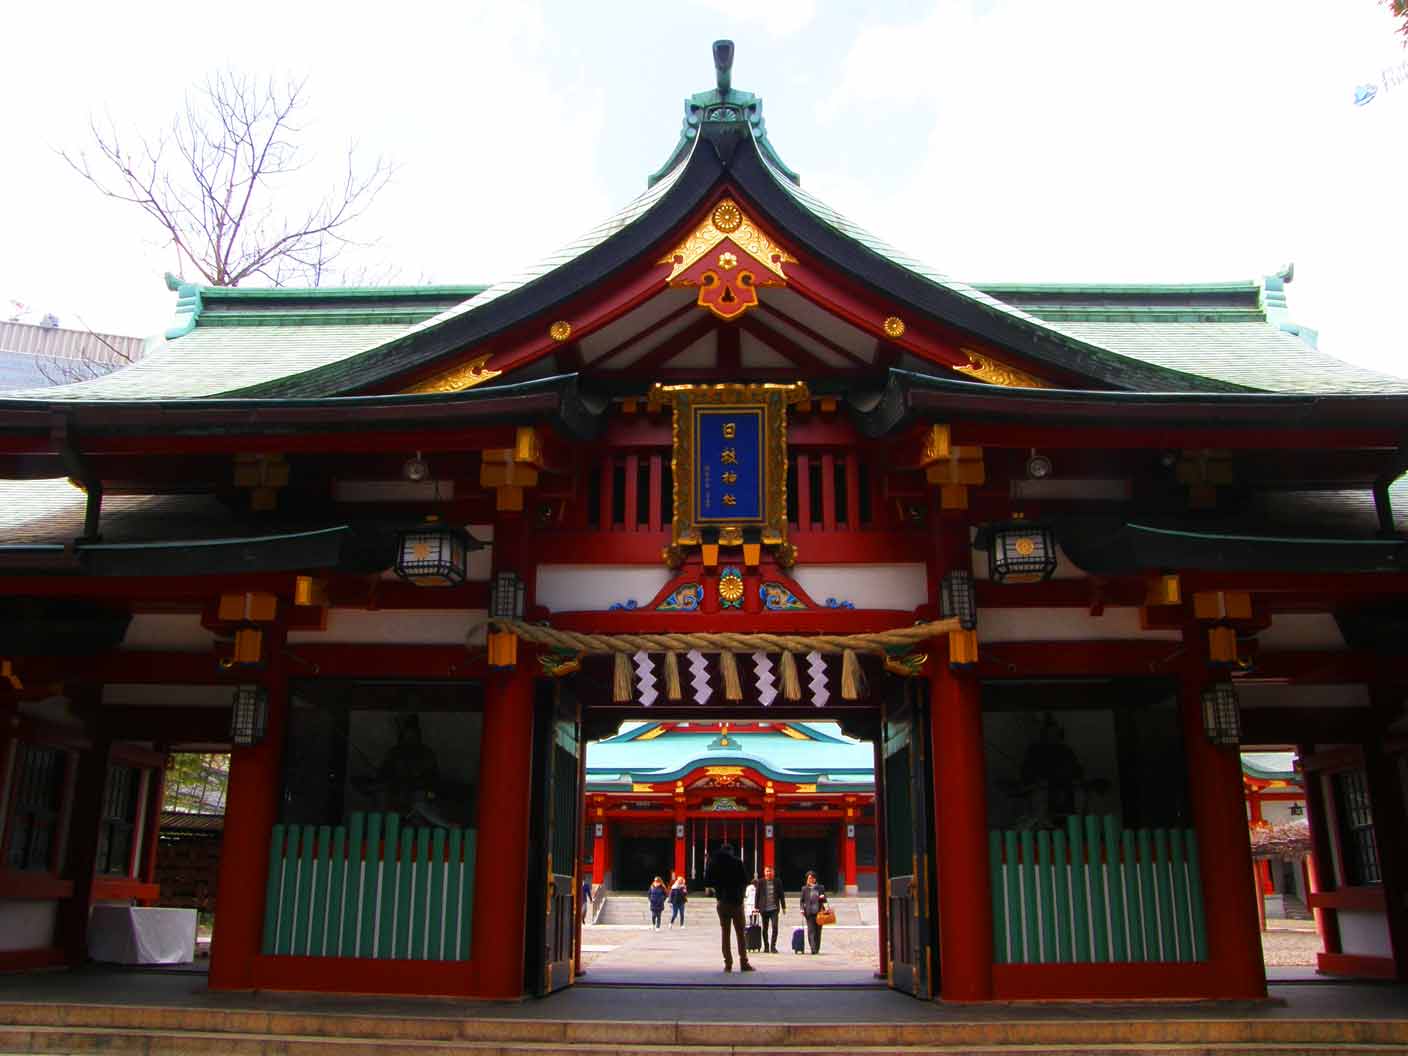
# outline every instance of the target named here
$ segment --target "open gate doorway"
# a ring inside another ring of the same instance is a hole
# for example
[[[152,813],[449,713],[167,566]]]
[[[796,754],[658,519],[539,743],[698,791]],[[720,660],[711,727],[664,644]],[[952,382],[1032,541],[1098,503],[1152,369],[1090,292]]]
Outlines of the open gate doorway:
[[[797,870],[778,857],[776,867],[789,901],[777,942],[783,958],[753,959],[762,969],[746,980],[756,985],[882,985],[927,1000],[939,992],[938,919],[932,827],[935,815],[927,681],[884,676],[875,680],[869,699],[820,715],[815,710],[728,706],[728,721],[835,721],[850,741],[869,744],[875,783],[873,850],[874,875],[863,891],[845,892],[828,877],[840,875],[840,852],[804,825],[792,842],[795,849],[812,840],[817,870],[829,892],[851,906],[859,905],[871,952],[865,967],[826,975],[794,970],[827,963],[791,959],[792,929],[803,922],[795,908]],[[725,824],[711,827],[702,847],[696,846],[692,824],[690,850],[683,870],[690,876],[689,939],[711,952],[708,968],[676,965],[670,978],[650,978],[644,970],[617,971],[601,961],[583,971],[583,917],[596,909],[584,900],[583,880],[590,880],[594,824],[584,813],[588,743],[614,736],[626,721],[700,720],[700,707],[627,707],[609,705],[609,688],[576,677],[540,681],[535,697],[531,818],[525,947],[525,992],[542,996],[578,982],[590,985],[631,985],[649,981],[695,986],[721,985],[741,979],[719,973],[719,923],[700,885],[706,855],[734,830]],[[588,925],[588,944],[622,942],[622,928],[602,939],[602,927]],[[644,916],[630,931],[639,934],[650,926]],[[662,864],[657,870],[668,885],[673,871]],[[628,892],[644,904],[641,891]]]

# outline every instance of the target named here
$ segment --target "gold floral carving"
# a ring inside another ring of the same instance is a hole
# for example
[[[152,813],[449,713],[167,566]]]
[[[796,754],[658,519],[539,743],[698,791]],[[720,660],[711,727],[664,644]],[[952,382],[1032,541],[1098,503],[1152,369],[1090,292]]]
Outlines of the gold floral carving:
[[[711,252],[726,238],[731,240],[779,278],[785,279],[782,265],[798,261],[761,230],[731,199],[725,199],[713,211],[709,217],[658,263],[672,265],[672,271],[666,281],[671,282]]]
[[[882,325],[884,333],[891,338],[899,338],[905,334],[907,328],[905,323],[900,317],[892,315],[888,317],[884,320]]]
[[[503,372],[485,369],[491,354],[483,354],[404,390],[404,394],[447,393],[464,391],[497,377]]]
[[[1049,383],[1035,376],[1003,363],[984,354],[963,347],[961,350],[970,362],[966,365],[955,366],[955,370],[969,375],[981,381],[1004,387],[1035,388],[1048,388],[1052,387]]]
[[[564,320],[557,320],[550,325],[548,332],[551,339],[556,342],[563,342],[569,339],[572,333],[572,327],[570,323]]]

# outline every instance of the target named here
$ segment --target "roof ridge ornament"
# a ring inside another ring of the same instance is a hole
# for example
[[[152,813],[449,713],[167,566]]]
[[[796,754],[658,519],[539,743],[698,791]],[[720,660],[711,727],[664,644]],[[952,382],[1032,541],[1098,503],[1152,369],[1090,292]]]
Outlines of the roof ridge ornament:
[[[750,136],[767,163],[793,184],[800,185],[800,177],[782,161],[768,139],[762,113],[762,99],[753,93],[734,90],[730,84],[735,48],[733,40],[721,39],[712,44],[716,81],[716,89],[693,94],[684,101],[685,116],[680,138],[666,163],[647,179],[651,188],[685,162],[702,132],[710,136],[745,133]]]

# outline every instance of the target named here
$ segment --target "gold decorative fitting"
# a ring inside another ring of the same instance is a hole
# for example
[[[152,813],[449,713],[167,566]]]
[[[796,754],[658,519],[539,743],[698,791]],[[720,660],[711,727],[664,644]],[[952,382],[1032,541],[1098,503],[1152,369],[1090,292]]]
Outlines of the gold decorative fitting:
[[[725,200],[716,207],[711,215],[711,220],[714,226],[723,232],[730,233],[737,230],[743,222],[743,214],[736,204],[731,200]]]
[[[969,364],[953,367],[956,371],[967,374],[987,383],[1004,387],[1035,388],[1051,388],[1048,383],[1030,374],[1003,363],[986,355],[964,347],[961,352],[969,359]]]
[[[556,342],[562,342],[566,341],[571,337],[572,331],[572,325],[567,321],[563,320],[559,320],[552,323],[548,329],[548,333],[551,339]]]
[[[904,335],[907,328],[905,322],[898,316],[893,315],[886,318],[883,322],[882,326],[885,334],[892,338],[898,338]]]
[[[407,394],[448,393],[463,391],[498,377],[502,371],[485,369],[491,354],[483,354],[440,374],[419,383],[403,391]]]
[[[796,263],[796,259],[759,229],[732,200],[726,199],[717,206],[706,220],[658,263],[672,266],[665,283],[672,287],[693,287],[698,289],[697,304],[728,321],[758,304],[758,287],[786,285],[783,264]]]

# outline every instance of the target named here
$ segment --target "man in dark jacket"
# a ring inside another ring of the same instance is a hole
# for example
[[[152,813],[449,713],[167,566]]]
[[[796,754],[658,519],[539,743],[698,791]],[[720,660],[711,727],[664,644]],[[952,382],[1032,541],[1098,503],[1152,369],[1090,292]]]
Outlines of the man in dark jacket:
[[[763,948],[765,952],[777,953],[776,946],[780,912],[786,912],[785,897],[780,881],[775,878],[774,869],[769,865],[764,871],[764,879],[757,886],[756,905],[761,915]]]
[[[730,947],[730,927],[735,932],[741,971],[747,972],[755,970],[748,960],[745,932],[746,927],[743,910],[743,901],[747,880],[745,868],[735,855],[732,845],[725,842],[710,856],[704,879],[707,886],[713,888],[717,901],[716,906],[722,932],[722,950],[725,972],[732,972],[732,955]]]

